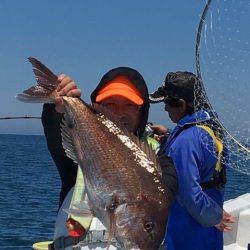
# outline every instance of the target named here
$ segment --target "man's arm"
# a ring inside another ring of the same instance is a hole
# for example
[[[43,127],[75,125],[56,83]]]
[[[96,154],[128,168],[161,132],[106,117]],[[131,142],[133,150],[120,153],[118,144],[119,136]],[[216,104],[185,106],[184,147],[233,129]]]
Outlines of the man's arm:
[[[67,194],[74,185],[75,183],[77,171],[77,164],[73,162],[70,158],[67,157],[64,150],[62,146],[62,141],[60,127],[61,120],[63,115],[55,111],[55,104],[44,104],[43,108],[42,117],[42,122],[46,139],[48,148],[56,166],[61,179],[61,184],[62,186],[60,195],[59,206],[60,207]]]
[[[58,77],[59,84],[57,88],[57,91],[59,95],[56,99],[54,104],[44,104],[43,108],[42,117],[42,122],[44,129],[45,136],[47,141],[48,148],[53,159],[57,167],[61,180],[62,186],[60,196],[59,207],[60,207],[67,194],[70,190],[75,184],[77,172],[77,164],[75,163],[69,158],[66,155],[62,145],[62,141],[60,125],[63,115],[64,109],[62,96],[76,97],[80,98],[81,94],[81,90],[77,87],[74,81],[69,77],[63,74]]]

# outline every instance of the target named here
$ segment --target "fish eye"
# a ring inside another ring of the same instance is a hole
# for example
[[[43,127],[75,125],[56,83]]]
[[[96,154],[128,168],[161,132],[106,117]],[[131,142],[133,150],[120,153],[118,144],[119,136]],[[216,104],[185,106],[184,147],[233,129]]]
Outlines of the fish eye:
[[[117,208],[118,204],[119,203],[115,202],[113,203],[106,207],[106,208],[110,213],[115,212],[113,211]]]
[[[149,234],[153,229],[154,227],[154,223],[151,221],[147,222],[144,224],[144,227]]]

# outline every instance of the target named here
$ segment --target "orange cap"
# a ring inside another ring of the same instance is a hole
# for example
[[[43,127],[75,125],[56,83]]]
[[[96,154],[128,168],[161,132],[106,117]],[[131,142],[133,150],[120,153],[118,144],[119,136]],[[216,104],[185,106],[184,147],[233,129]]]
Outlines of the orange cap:
[[[106,86],[101,89],[98,93],[96,97],[96,102],[99,102],[109,97],[114,96],[122,96],[128,99],[138,105],[142,105],[144,102],[139,92],[134,86],[129,79],[125,76],[120,75],[116,77],[112,80],[108,82]]]

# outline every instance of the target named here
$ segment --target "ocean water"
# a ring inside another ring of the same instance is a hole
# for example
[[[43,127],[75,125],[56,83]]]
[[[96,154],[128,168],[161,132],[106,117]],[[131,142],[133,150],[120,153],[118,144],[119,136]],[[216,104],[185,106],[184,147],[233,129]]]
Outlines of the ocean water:
[[[0,249],[31,249],[32,244],[39,241],[49,240],[53,238],[54,223],[58,206],[58,200],[60,188],[60,180],[55,167],[47,149],[46,142],[44,136],[5,135],[0,135],[0,182],[1,186],[0,190]],[[250,177],[231,170],[228,170],[228,181],[225,196],[226,200],[250,191]]]
[[[1,189],[0,198],[0,249],[30,249],[34,242],[46,240],[53,238],[53,228],[58,205],[60,182],[56,169],[47,150],[46,141],[43,136],[2,135],[0,135],[0,179]]]

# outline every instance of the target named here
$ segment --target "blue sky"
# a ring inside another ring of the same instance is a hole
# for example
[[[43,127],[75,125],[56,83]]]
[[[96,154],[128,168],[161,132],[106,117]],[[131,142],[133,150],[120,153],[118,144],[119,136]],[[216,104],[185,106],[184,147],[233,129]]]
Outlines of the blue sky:
[[[144,76],[150,91],[154,90],[163,80],[166,72],[181,70],[195,71],[195,44],[196,30],[199,20],[199,16],[206,1],[188,0],[134,1],[130,0],[124,1],[111,0],[107,1],[96,0],[54,1],[45,0],[41,1],[14,1],[2,0],[0,6],[0,21],[1,25],[0,48],[1,61],[0,74],[0,116],[13,115],[40,115],[42,104],[26,104],[18,102],[13,98],[16,94],[35,82],[31,68],[27,60],[29,56],[38,58],[57,74],[63,72],[71,76],[83,91],[83,99],[89,102],[89,95],[98,83],[102,75],[112,68],[120,66],[127,66],[135,68]],[[42,134],[42,128],[39,121],[0,121],[0,133],[33,134]],[[150,120],[172,126],[162,105],[154,105],[151,110]]]

